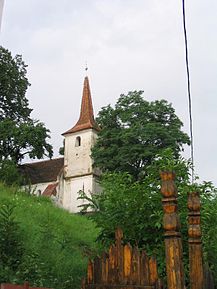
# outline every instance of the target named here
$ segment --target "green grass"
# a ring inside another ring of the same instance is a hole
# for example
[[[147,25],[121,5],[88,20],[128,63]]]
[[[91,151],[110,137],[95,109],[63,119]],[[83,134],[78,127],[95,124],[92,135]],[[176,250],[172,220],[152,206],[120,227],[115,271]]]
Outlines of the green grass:
[[[55,207],[49,199],[44,197],[34,197],[18,191],[18,188],[8,188],[0,183],[0,206],[9,203],[15,205],[14,214],[15,219],[19,224],[25,251],[19,269],[6,281],[21,282],[25,279],[29,279],[31,285],[49,287],[61,289],[80,288],[80,284],[81,278],[85,275],[88,257],[95,254],[98,249],[95,241],[98,232],[93,222],[88,219],[84,216],[71,214],[62,209]]]

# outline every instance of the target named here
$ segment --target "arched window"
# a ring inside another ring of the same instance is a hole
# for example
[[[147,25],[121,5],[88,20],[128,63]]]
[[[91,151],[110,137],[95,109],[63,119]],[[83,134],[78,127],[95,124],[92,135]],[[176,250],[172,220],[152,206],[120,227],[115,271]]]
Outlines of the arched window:
[[[81,146],[81,138],[82,137],[78,136],[77,135],[75,143],[75,147],[77,147]]]

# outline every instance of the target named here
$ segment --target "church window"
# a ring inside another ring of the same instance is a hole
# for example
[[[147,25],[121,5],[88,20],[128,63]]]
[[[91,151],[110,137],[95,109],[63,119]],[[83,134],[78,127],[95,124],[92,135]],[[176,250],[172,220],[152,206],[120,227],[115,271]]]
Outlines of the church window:
[[[75,147],[77,147],[81,146],[81,138],[79,135],[77,138],[76,136]]]

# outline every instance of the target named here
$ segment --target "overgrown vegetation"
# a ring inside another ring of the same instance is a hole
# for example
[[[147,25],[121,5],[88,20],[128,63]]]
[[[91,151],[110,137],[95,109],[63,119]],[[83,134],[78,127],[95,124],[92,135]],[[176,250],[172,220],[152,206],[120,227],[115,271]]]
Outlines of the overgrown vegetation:
[[[49,199],[42,197],[37,197],[29,196],[18,191],[14,188],[9,189],[0,183],[0,282],[22,283],[24,280],[28,280],[32,286],[45,287],[63,289],[80,288],[81,282],[81,278],[86,275],[87,257],[96,254],[97,248],[94,241],[98,232],[93,223],[84,216],[74,215],[53,206]]]
[[[136,244],[141,248],[145,249],[149,255],[155,255],[158,261],[161,276],[165,276],[165,255],[162,222],[163,216],[161,200],[159,170],[174,170],[176,173],[176,182],[178,189],[178,201],[179,213],[182,225],[181,229],[183,241],[185,267],[187,277],[188,273],[188,245],[187,222],[187,193],[196,190],[200,192],[202,207],[202,222],[204,253],[205,262],[208,262],[214,273],[217,281],[217,228],[216,224],[217,214],[217,189],[209,182],[205,182],[201,184],[190,185],[189,174],[190,164],[183,159],[174,157],[172,151],[169,149],[164,151],[162,155],[157,156],[150,166],[146,167],[146,173],[141,181],[137,181],[128,173],[108,173],[103,176],[101,183],[103,190],[101,194],[94,195],[90,206],[96,213],[91,217],[96,223],[100,230],[99,241],[106,245],[110,243],[114,240],[114,232],[117,227],[122,227],[126,240],[132,244]],[[81,191],[81,198],[87,198]],[[89,206],[84,206],[85,209]]]

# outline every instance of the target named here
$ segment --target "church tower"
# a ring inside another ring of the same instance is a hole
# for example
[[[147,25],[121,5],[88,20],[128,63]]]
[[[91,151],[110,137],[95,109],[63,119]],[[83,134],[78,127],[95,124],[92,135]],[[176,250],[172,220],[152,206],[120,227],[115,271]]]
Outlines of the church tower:
[[[93,169],[93,161],[91,158],[91,148],[95,143],[99,129],[94,119],[93,107],[92,102],[89,81],[87,75],[84,80],[82,100],[81,102],[80,117],[75,126],[62,134],[65,138],[64,165],[64,182],[63,207],[72,212],[78,212],[81,210],[77,207],[82,204],[83,200],[77,200],[79,191],[81,190],[90,195],[98,192],[98,185],[96,181],[97,176],[97,169]]]

